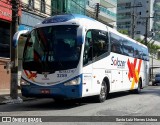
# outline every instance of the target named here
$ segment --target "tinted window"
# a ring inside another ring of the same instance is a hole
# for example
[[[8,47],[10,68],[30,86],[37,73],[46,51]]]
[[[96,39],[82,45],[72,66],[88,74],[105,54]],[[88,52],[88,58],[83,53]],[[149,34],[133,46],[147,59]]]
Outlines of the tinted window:
[[[137,44],[133,44],[134,46],[134,57],[137,58],[144,60],[149,61],[148,53],[148,49],[144,47]]]
[[[91,31],[88,31],[86,35],[85,41],[84,52],[83,59],[83,63],[84,65],[88,63],[90,61],[92,61],[92,50],[93,52],[92,45],[92,36]]]
[[[132,57],[144,60],[149,61],[148,50],[149,49],[137,43],[135,43],[129,39],[125,38],[111,32],[110,34],[111,48],[111,52],[112,52],[116,53],[121,54]]]
[[[129,56],[133,57],[134,51],[133,42],[130,41],[126,39],[123,39],[122,47],[123,49],[123,54]]]
[[[59,70],[64,70],[74,68],[78,65],[81,52],[81,43],[77,43],[77,26],[72,26],[66,25],[68,26],[62,25],[64,26],[51,26],[34,29],[28,37],[25,45],[23,57],[23,68],[26,70],[36,71],[41,73],[42,72],[52,72],[52,73]]]
[[[107,55],[104,53],[107,53],[109,49],[108,33],[106,31],[96,30],[89,30],[86,34],[85,43],[84,50],[83,61],[84,65],[87,64],[94,59],[94,61],[96,61],[100,59],[105,57]]]
[[[111,51],[116,53],[120,54],[124,53],[122,51],[122,38],[119,36],[115,34],[111,33],[110,34],[111,47]]]
[[[142,53],[143,51],[142,58],[144,60],[149,61],[149,58],[148,49],[144,47],[142,47]]]
[[[108,37],[106,36],[108,36],[107,32],[98,30],[92,30],[93,42],[93,57],[97,57],[100,56],[105,53],[108,52]]]

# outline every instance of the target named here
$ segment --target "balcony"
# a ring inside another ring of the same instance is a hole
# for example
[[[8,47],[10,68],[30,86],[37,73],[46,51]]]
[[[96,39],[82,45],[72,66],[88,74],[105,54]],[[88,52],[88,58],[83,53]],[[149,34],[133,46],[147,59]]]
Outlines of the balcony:
[[[112,8],[117,6],[117,0],[100,0],[99,2],[101,6],[105,7],[106,8]]]
[[[102,6],[106,8],[115,8],[117,5],[117,0],[89,0],[88,2],[88,6],[93,7],[95,7],[96,3],[97,3],[101,4],[99,5]]]
[[[116,14],[113,12],[112,12],[105,8],[101,6],[100,8],[99,19],[105,22],[109,23],[116,22]],[[93,18],[95,18],[95,12],[94,8],[92,8],[88,6],[86,6],[87,11],[88,9],[87,15],[88,15]]]
[[[100,12],[99,17],[104,21],[109,23],[114,22],[116,22],[116,13],[113,12],[105,8],[101,7],[100,10]]]

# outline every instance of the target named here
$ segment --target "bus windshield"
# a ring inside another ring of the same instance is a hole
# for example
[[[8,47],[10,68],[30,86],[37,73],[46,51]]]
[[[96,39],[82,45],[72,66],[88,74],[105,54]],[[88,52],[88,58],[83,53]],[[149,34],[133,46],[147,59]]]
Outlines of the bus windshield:
[[[24,48],[23,59],[23,69],[25,70],[36,71],[40,73],[45,72],[54,73],[55,71],[62,70],[72,69],[77,67],[79,60],[81,51],[81,47],[82,45],[77,42],[77,30],[78,26],[66,26],[62,25],[64,26],[51,26],[43,27],[35,29],[29,34]]]

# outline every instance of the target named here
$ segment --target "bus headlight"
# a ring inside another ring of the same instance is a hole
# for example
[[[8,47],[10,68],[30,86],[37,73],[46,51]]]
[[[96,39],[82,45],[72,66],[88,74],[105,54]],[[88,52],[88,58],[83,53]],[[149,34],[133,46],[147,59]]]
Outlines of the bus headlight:
[[[68,86],[69,85],[79,85],[81,81],[81,78],[79,77],[77,78],[76,78],[68,82],[64,83],[64,85]]]
[[[20,85],[30,85],[30,83],[21,78],[20,83]]]

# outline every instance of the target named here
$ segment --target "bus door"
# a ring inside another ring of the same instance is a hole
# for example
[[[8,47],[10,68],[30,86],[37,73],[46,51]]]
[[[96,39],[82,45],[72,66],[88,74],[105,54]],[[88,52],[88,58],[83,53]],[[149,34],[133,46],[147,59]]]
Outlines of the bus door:
[[[93,52],[92,44],[92,40],[91,31],[88,31],[86,34],[84,46],[83,61],[83,80],[82,93],[82,97],[87,96],[89,96],[91,93],[92,75],[92,68],[93,70],[92,65],[92,50]]]
[[[92,84],[92,89],[93,93],[99,93],[100,91],[101,85],[106,73],[105,72],[105,71],[107,67],[107,61],[106,63],[105,59],[106,61],[109,54],[109,47],[108,32],[100,30],[95,30],[97,29],[93,30],[92,29],[92,34],[93,52],[92,57],[93,55],[92,63],[93,63],[92,65],[93,69],[92,76],[93,74],[92,79],[93,77]]]

